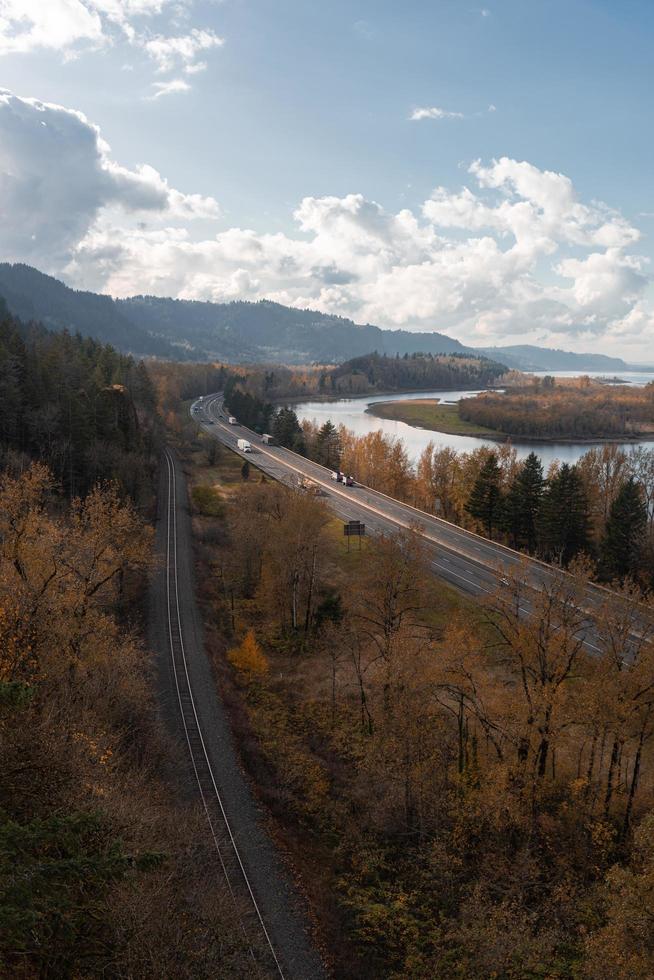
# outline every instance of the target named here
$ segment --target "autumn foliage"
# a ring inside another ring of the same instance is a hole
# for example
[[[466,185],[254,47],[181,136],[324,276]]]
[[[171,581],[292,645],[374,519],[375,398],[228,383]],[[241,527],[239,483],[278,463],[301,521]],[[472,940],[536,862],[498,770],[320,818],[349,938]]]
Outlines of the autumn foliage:
[[[231,618],[250,631],[228,658],[237,667],[262,653],[270,669],[239,689],[265,766],[252,769],[286,833],[295,825],[310,854],[321,923],[330,930],[336,975],[348,978],[498,977],[647,978],[654,974],[654,948],[651,941],[651,816],[654,806],[654,609],[633,583],[597,601],[592,649],[584,644],[589,564],[573,562],[568,573],[556,572],[539,594],[528,590],[520,571],[479,609],[459,602],[432,578],[429,545],[413,530],[367,540],[364,551],[344,552],[321,503],[271,484],[249,485],[228,507],[220,548],[205,554],[213,564],[212,623],[229,638]]]
[[[228,658],[233,665],[246,679],[251,680],[263,676],[268,670],[268,662],[255,636],[254,631],[249,629],[240,645],[231,649],[228,654]]]
[[[212,851],[205,844],[203,818],[178,800],[165,775],[170,753],[155,716],[149,657],[139,636],[140,597],[153,564],[152,531],[114,485],[99,485],[66,508],[50,471],[36,462],[19,477],[0,477],[0,975],[25,980],[48,977],[179,977],[240,976],[245,953],[229,900],[212,877]],[[189,859],[186,840],[195,840],[196,853]],[[189,838],[178,835],[181,824],[189,831]]]
[[[654,431],[654,386],[636,387],[604,385],[582,379],[575,385],[551,378],[548,387],[540,380],[531,388],[520,388],[503,393],[489,392],[459,401],[460,418],[516,437],[557,439],[623,438]]]

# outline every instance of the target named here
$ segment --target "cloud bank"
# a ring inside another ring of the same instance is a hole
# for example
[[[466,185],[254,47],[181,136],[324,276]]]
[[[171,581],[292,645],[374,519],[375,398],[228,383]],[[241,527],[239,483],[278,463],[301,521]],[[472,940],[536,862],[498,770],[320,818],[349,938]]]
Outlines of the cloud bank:
[[[142,292],[218,301],[268,298],[293,306],[314,308],[388,326],[443,330],[471,343],[490,344],[509,338],[583,347],[596,340],[621,351],[644,344],[654,325],[645,297],[649,276],[646,260],[638,254],[639,230],[605,204],[580,201],[570,177],[509,158],[471,162],[464,187],[437,186],[419,208],[392,212],[361,194],[303,198],[293,213],[297,234],[268,233],[235,227],[218,229],[208,238],[205,223],[220,218],[216,199],[174,189],[157,170],[145,164],[130,170],[114,160],[98,129],[79,112],[0,91],[0,242],[2,259],[28,261],[77,285],[123,296]],[[203,238],[194,233],[194,220],[203,219]]]
[[[4,257],[31,262],[54,271],[61,271],[102,213],[126,216],[154,216],[167,220],[218,217],[219,211],[216,200],[193,194],[184,194],[171,187],[155,169],[145,164],[133,170],[123,167],[111,158],[109,146],[82,113],[33,99],[22,99],[0,88],[0,243]]]

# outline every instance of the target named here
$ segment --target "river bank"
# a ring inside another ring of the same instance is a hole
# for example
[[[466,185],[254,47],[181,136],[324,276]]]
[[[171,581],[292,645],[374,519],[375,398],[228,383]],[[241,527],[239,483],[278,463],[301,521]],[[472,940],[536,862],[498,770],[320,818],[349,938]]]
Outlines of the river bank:
[[[332,403],[339,403],[345,400],[356,400],[366,398],[400,398],[404,396],[410,396],[424,394],[425,390],[424,386],[419,388],[390,389],[384,390],[373,389],[361,392],[341,392],[329,395],[308,393],[284,397],[274,397],[271,402],[277,407],[282,406],[290,406],[307,403],[325,405]],[[490,384],[481,389],[475,389],[472,393],[469,386],[452,387],[447,390],[458,394],[469,393],[477,394],[483,391],[496,391],[500,392],[505,390],[505,385],[494,385]]]
[[[492,440],[502,442],[508,439],[518,439],[539,445],[564,444],[572,444],[592,445],[600,443],[638,443],[652,440],[652,431],[644,431],[636,433],[607,436],[596,435],[589,438],[557,436],[530,436],[528,440],[516,435],[485,427],[479,424],[462,419],[459,414],[458,405],[443,404],[437,399],[425,399],[401,401],[378,402],[366,407],[365,412],[378,418],[402,422],[413,427],[451,435],[458,435]]]
[[[431,442],[440,448],[448,447],[458,452],[470,452],[484,445],[495,449],[498,445],[497,433],[493,438],[487,436],[481,437],[458,433],[450,434],[418,427],[397,420],[374,415],[366,410],[380,402],[426,399],[435,400],[443,404],[454,402],[463,397],[477,395],[479,391],[469,390],[465,392],[441,388],[421,391],[414,396],[408,394],[337,399],[328,403],[311,401],[297,403],[295,409],[300,419],[310,419],[320,426],[329,420],[337,426],[341,424],[358,435],[365,435],[371,432],[381,431],[386,435],[402,439],[412,460],[416,462],[426,446]],[[511,441],[521,460],[534,451],[541,457],[545,468],[555,461],[573,464],[594,445],[602,445],[600,440],[566,442],[559,440],[546,444],[515,437]],[[635,443],[622,439],[611,440],[629,450]],[[654,448],[654,439],[650,438],[639,442],[640,447]],[[634,376],[634,384],[645,383],[639,376]]]
[[[403,422],[414,427],[448,434],[493,439],[501,442],[507,437],[502,433],[467,421],[460,418],[457,405],[444,404],[437,399],[422,398],[403,401],[377,402],[365,408],[366,413],[380,418]]]

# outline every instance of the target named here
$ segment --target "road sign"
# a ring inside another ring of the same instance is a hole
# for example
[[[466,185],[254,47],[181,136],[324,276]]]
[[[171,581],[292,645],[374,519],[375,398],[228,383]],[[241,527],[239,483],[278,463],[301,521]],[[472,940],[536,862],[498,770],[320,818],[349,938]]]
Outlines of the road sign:
[[[343,525],[344,535],[348,537],[353,536],[365,536],[365,524],[358,521],[349,521]]]

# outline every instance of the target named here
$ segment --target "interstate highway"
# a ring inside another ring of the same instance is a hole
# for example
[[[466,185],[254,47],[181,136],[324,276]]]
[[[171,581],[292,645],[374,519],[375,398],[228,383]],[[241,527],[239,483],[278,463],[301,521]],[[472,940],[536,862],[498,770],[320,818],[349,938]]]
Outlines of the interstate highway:
[[[476,599],[495,592],[502,577],[513,572],[533,589],[538,590],[552,578],[554,570],[546,564],[458,527],[446,521],[359,484],[351,489],[331,480],[331,471],[282,447],[263,445],[259,436],[240,424],[229,425],[221,394],[217,393],[197,400],[191,407],[192,416],[207,434],[212,435],[235,452],[278,481],[297,486],[298,476],[304,476],[318,483],[331,510],[344,521],[355,520],[363,522],[370,533],[391,532],[400,528],[417,527],[431,548],[431,564],[436,576]],[[589,616],[583,631],[585,646],[592,652],[599,652],[592,622],[592,609],[600,601],[604,591],[591,586],[588,591],[584,610]],[[238,438],[246,439],[252,444],[252,453],[244,454],[237,447]],[[528,614],[530,604],[528,596],[523,593],[520,608]]]

